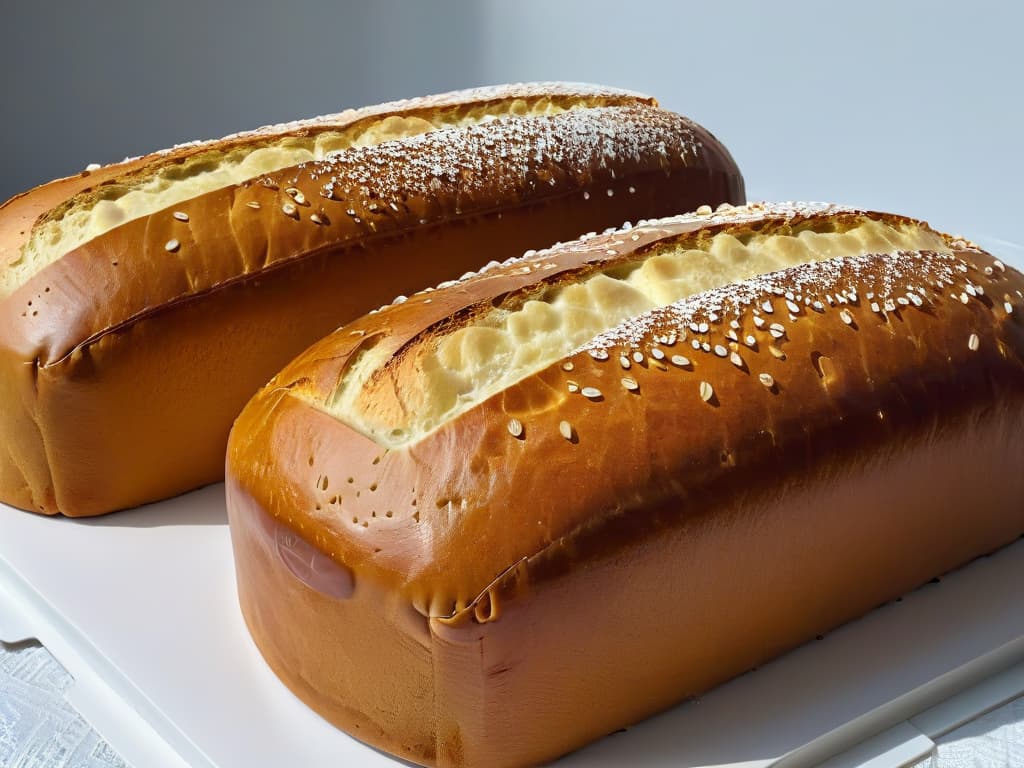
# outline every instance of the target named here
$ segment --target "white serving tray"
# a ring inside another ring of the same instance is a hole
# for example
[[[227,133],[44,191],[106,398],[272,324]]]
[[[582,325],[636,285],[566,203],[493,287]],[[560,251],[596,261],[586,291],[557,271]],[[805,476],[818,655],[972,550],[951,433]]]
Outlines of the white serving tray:
[[[268,670],[247,633],[238,610],[222,486],[217,485],[147,507],[85,521],[40,517],[0,505],[0,640],[40,639],[76,680],[67,698],[135,768],[278,768],[282,766],[367,768],[403,764],[344,735],[306,708]],[[930,753],[934,738],[1024,692],[1024,543],[1023,539],[783,657],[691,701],[563,759],[564,766],[742,766],[746,768],[871,765],[883,768],[911,763]],[[1021,247],[991,239],[982,241],[1020,267]]]

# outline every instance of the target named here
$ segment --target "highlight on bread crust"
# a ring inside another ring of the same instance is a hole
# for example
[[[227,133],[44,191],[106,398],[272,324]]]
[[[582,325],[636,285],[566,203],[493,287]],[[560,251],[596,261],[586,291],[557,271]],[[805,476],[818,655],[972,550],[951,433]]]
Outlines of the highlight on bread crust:
[[[0,402],[13,404],[0,410],[0,501],[39,512],[89,516],[164,498],[223,478],[223,451],[231,423],[249,397],[292,357],[318,338],[390,298],[478,268],[487,259],[501,259],[631,218],[744,199],[742,177],[725,148],[692,120],[658,108],[653,99],[612,89],[568,84],[526,84],[465,91],[358,110],[174,148],[43,185],[0,206]]]
[[[1024,533],[1024,476],[1024,276],[976,246],[904,217],[820,204],[755,204],[641,223],[493,265],[461,281],[407,297],[334,332],[288,365],[242,412],[229,440],[227,494],[241,605],[254,640],[279,678],[322,715],[359,738],[424,765],[529,765],[554,758],[748,670]]]
[[[383,414],[375,413],[376,388],[370,382],[383,358],[368,351],[352,362],[330,403],[328,412],[389,449],[412,443],[493,395],[565,357],[571,351],[630,318],[685,299],[697,293],[777,271],[822,260],[849,258],[865,253],[894,254],[903,251],[951,252],[943,237],[916,221],[887,222],[856,215],[836,223],[816,218],[795,227],[791,234],[758,234],[755,230],[719,232],[704,240],[682,245],[668,240],[654,244],[630,264],[614,263],[577,282],[548,286],[539,284],[536,291],[519,293],[457,327],[447,326],[443,337],[431,339],[415,351],[418,359],[413,376],[400,391],[404,399],[399,408]]]
[[[99,188],[80,193],[49,213],[33,226],[29,240],[0,273],[0,299],[56,259],[126,222],[148,216],[195,197],[300,164],[323,161],[347,149],[369,147],[440,130],[462,128],[508,117],[535,117],[579,109],[642,101],[623,92],[584,88],[573,91],[563,88],[530,87],[503,99],[502,90],[486,89],[464,93],[461,102],[443,101],[428,112],[434,100],[412,101],[334,115],[279,127],[288,131],[274,138],[269,129],[228,137],[228,148],[192,144],[179,147],[193,149],[176,163],[159,163],[125,174]],[[268,137],[256,142],[242,143],[237,140],[264,134]]]

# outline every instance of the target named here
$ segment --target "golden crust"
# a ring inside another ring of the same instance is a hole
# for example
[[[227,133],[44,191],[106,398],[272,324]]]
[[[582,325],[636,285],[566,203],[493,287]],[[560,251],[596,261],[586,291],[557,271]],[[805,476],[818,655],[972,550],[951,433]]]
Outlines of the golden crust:
[[[228,494],[244,609],[258,643],[283,679],[329,718],[350,730],[370,713],[341,715],[347,696],[361,697],[360,680],[323,688],[295,680],[294,665],[311,663],[259,617],[274,609],[300,624],[309,617],[278,590],[310,590],[302,573],[256,576],[246,532],[259,525],[291,534],[375,598],[323,602],[317,622],[335,633],[338,611],[415,609],[425,620],[435,674],[435,708],[408,727],[433,734],[432,750],[411,757],[440,765],[519,764],[552,757],[714,684],[1024,533],[1016,466],[1024,457],[1024,276],[970,245],[949,239],[953,253],[870,254],[798,267],[705,293],[630,321],[400,449],[384,449],[326,412],[349,362],[369,344],[391,357],[369,386],[382,397],[401,385],[418,344],[459,325],[485,305],[543,282],[568,282],[666,239],[700,237],[716,231],[784,232],[807,220],[862,216],[906,222],[905,218],[828,208],[752,207],[714,217],[670,219],[560,247],[407,300],[338,330],[300,356],[246,407],[229,442]],[[651,618],[706,602],[677,583],[678,572],[711,584],[722,603],[695,640],[672,635],[686,620]],[[797,562],[836,593],[781,580],[815,603],[797,613],[741,559],[784,571]],[[620,648],[605,647],[601,622],[617,625],[621,618],[599,617],[598,582],[636,623]],[[604,690],[652,692],[612,694],[590,722],[537,695],[567,675],[562,698],[581,706]],[[496,665],[516,668],[500,704],[479,655]],[[366,739],[397,752],[408,730],[398,726]],[[662,681],[643,681],[635,656],[657,657]],[[858,584],[842,576],[862,561],[874,570]],[[929,551],[909,556],[901,547],[928,536]],[[750,605],[751,622],[730,615],[728,604]],[[680,654],[653,651],[662,631]],[[612,670],[596,689],[583,679],[598,669]],[[726,538],[731,562],[705,542]],[[344,634],[331,643],[364,643],[367,638]],[[647,592],[619,594],[635,578]],[[259,568],[282,569],[272,554]],[[785,559],[762,561],[757,547]],[[927,482],[929,462],[944,473]],[[625,371],[619,357],[642,360]],[[775,614],[755,608],[759,594]],[[683,565],[699,551],[703,566]],[[546,715],[548,734],[533,728]]]
[[[597,105],[544,117],[508,118],[340,152],[328,160],[289,168],[209,193],[115,228],[49,264],[0,302],[0,398],[15,405],[0,412],[0,431],[7,449],[0,457],[0,500],[44,513],[98,514],[179,493],[222,478],[224,445],[231,422],[249,396],[289,359],[315,339],[391,297],[480,266],[485,261],[618,223],[650,209],[665,214],[705,202],[743,200],[742,180],[729,153],[698,125],[627,95],[558,87],[551,98],[594,100]],[[93,182],[77,178],[48,185],[8,203],[0,217],[0,240],[10,248],[27,235],[26,223]],[[457,94],[398,106],[413,111],[542,92],[542,87],[515,87],[476,95]],[[228,146],[216,144],[178,149],[154,163]],[[149,173],[145,159],[114,167],[113,175]],[[325,120],[277,128],[299,132],[336,124]],[[232,138],[226,142],[261,141],[276,129]],[[387,110],[376,108],[353,114],[379,117]]]
[[[437,117],[449,110],[463,111],[514,100],[548,98],[564,104],[579,102],[594,106],[611,106],[638,103],[656,105],[657,101],[648,96],[623,90],[594,85],[571,83],[521,83],[464,90],[391,102],[308,119],[272,125],[229,135],[218,140],[186,142],[167,149],[86,170],[76,175],[55,180],[13,197],[0,205],[0,267],[14,260],[38,223],[60,215],[69,208],[103,199],[109,189],[137,185],[162,170],[198,157],[217,158],[239,147],[254,148],[285,138],[315,136],[323,132],[349,129],[388,116],[414,117],[419,116]]]

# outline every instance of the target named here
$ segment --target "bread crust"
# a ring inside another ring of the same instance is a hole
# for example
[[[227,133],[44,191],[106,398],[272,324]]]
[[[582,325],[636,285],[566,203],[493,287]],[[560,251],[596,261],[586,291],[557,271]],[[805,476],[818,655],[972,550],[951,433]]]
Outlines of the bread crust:
[[[46,185],[0,208],[0,242],[10,258],[29,238],[28,221],[41,222],[67,206],[103,194],[104,184],[126,185],[167,165],[277,138],[349,126],[389,114],[440,116],[444,110],[469,110],[494,101],[544,97],[576,107],[560,114],[496,120],[343,151],[327,160],[288,168],[211,192],[119,226],[45,266],[0,302],[0,398],[16,405],[0,414],[0,500],[36,512],[91,516],[173,495],[222,478],[224,445],[231,422],[249,396],[294,355],[324,333],[393,297],[539,245],[619,223],[648,209],[666,213],[706,202],[743,200],[742,178],[727,151],[706,131],[683,117],[656,108],[650,99],[615,91],[540,84],[443,95],[256,131],[208,144],[190,145]]]
[[[730,231],[786,232],[813,218],[832,221],[855,215],[900,223],[905,218],[825,207],[754,206],[718,215],[658,222],[544,252],[442,290],[422,294],[340,329],[296,359],[242,412],[229,443],[227,489],[242,608],[257,643],[283,681],[329,719],[376,746],[432,766],[521,765],[548,760],[723,681],[1023,534],[1020,464],[1024,457],[1024,276],[968,243],[947,237],[953,254],[903,253],[818,262],[707,293],[637,318],[488,399],[409,445],[387,450],[329,414],[331,399],[348,365],[368,344],[387,353],[367,396],[386,398],[410,380],[419,348],[492,304],[543,281],[558,285],[630,258],[656,243]],[[370,693],[369,669],[337,673],[331,660],[372,643],[383,654],[390,645],[415,644],[421,652]],[[266,540],[291,536],[312,571],[287,567]],[[369,637],[346,627],[362,612],[381,617],[390,627]],[[767,302],[782,331],[751,323]],[[730,319],[755,340],[753,345],[729,339]],[[353,586],[346,597],[324,594],[341,579]],[[636,352],[644,359],[624,372],[618,358]],[[285,626],[311,629],[297,646]],[[591,398],[570,390],[569,381],[601,393]],[[297,671],[315,667],[324,675],[313,680]],[[406,618],[410,607],[420,618],[414,631]],[[429,665],[431,689],[419,691]]]

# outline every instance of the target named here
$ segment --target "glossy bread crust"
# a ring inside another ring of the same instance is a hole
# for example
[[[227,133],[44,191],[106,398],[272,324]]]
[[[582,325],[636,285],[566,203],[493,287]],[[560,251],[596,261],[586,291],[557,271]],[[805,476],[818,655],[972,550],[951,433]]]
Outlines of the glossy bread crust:
[[[784,234],[812,219],[839,224],[851,215],[901,223],[905,218],[826,207],[754,206],[709,216],[666,220],[560,247],[407,300],[340,329],[297,358],[245,408],[229,442],[227,492],[242,608],[257,645],[282,680],[332,722],[381,748],[426,765],[529,765],[556,757],[727,679],[1024,534],[1024,323],[1024,276],[967,242],[946,238],[953,251],[866,255],[805,265],[711,291],[634,319],[504,390],[405,447],[385,449],[328,413],[347,366],[368,346],[388,354],[370,385],[384,397],[407,381],[417,347],[541,281],[566,285],[668,240],[684,243],[717,232]]]
[[[164,498],[222,478],[227,430],[247,399],[294,355],[330,330],[394,297],[511,255],[654,211],[664,214],[710,202],[743,200],[743,181],[730,155],[709,133],[685,118],[659,109],[647,97],[600,89],[539,85],[487,89],[416,100],[252,132],[209,144],[189,145],[41,187],[0,208],[0,242],[7,261],[14,261],[31,228],[67,206],[103,195],[104,184],[123,186],[166,165],[279,138],[348,126],[385,115],[437,115],[508,100],[546,98],[567,108],[558,114],[505,118],[342,151],[324,161],[304,163],[195,197],[104,233],[44,267],[0,302],[0,401],[13,404],[0,412],[0,500],[36,512],[93,515]]]

